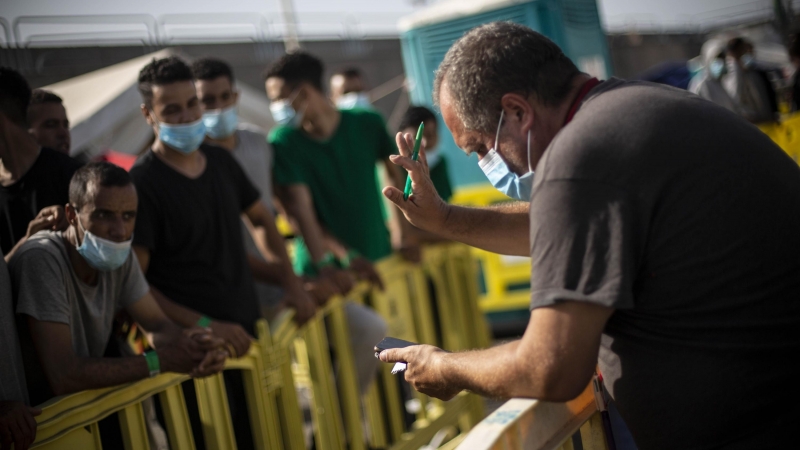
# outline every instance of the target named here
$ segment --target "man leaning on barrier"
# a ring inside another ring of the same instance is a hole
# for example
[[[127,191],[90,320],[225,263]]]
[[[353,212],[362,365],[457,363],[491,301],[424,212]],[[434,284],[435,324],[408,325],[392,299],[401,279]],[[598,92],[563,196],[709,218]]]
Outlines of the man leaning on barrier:
[[[141,380],[162,372],[175,372],[203,376],[219,372],[227,355],[221,340],[200,328],[184,330],[167,318],[152,296],[136,257],[130,250],[138,202],[136,190],[127,171],[108,163],[92,163],[78,170],[71,180],[69,202],[65,209],[69,227],[63,232],[41,231],[32,236],[11,258],[9,265],[20,328],[28,390],[32,404],[38,404],[54,396]],[[115,314],[123,309],[151,335],[155,349],[142,356],[102,358],[111,334]]]
[[[800,401],[794,359],[800,348],[800,169],[769,138],[735,114],[685,91],[642,82],[599,81],[579,71],[552,41],[522,25],[494,23],[473,29],[453,45],[437,71],[434,97],[458,146],[477,157],[493,185],[529,204],[513,203],[492,208],[465,208],[444,204],[434,191],[423,156],[418,163],[409,159],[412,136],[397,136],[402,155],[392,160],[410,171],[415,194],[405,202],[400,191],[390,186],[383,191],[416,226],[493,252],[524,255],[529,248],[532,261],[530,323],[521,340],[486,350],[450,354],[428,345],[382,351],[382,361],[408,361],[405,378],[420,391],[446,400],[464,389],[495,397],[529,397],[552,401],[567,401],[581,394],[599,363],[607,388],[640,448],[776,448],[788,442],[791,418],[782,406]]]

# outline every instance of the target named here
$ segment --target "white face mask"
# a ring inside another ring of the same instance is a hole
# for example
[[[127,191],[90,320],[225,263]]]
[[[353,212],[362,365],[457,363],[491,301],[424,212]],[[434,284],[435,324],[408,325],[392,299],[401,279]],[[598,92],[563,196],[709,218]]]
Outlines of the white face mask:
[[[287,98],[287,99],[275,101],[270,103],[270,110],[276,123],[280,125],[286,126],[297,129],[301,125],[305,109],[298,112],[293,108],[292,103],[299,93],[299,89]]]
[[[350,92],[339,97],[336,102],[338,109],[347,110],[356,108],[367,109],[372,109],[372,105],[369,98],[368,94],[364,92]]]
[[[101,238],[84,229],[80,220],[80,216],[77,217],[78,225],[84,234],[82,243],[76,249],[81,256],[86,260],[89,265],[98,270],[103,271],[111,271],[120,267],[127,259],[131,251],[132,239],[122,242],[116,242]]]
[[[519,176],[509,170],[508,166],[496,150],[499,143],[499,136],[504,114],[504,109],[501,114],[496,136],[495,145],[479,162],[479,166],[485,174],[492,185],[497,189],[512,198],[522,201],[530,201],[532,190],[534,173],[531,166],[530,153],[530,130],[528,131],[527,140],[528,172],[521,176]]]

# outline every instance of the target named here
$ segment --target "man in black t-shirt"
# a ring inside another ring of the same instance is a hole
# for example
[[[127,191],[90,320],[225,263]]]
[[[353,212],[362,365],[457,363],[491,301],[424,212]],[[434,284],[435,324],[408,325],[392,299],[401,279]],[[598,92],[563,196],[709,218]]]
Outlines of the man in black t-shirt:
[[[240,217],[243,213],[252,223],[258,242],[273,242],[280,237],[271,214],[259,200],[260,195],[236,161],[226,150],[202,143],[206,133],[190,67],[176,57],[151,61],[139,74],[139,89],[144,101],[141,111],[157,137],[152,147],[131,170],[140,197],[140,201],[133,245],[150,284],[165,311],[173,320],[186,326],[205,325],[227,341],[234,355],[244,355],[248,349],[256,320],[259,316],[251,269],[247,260],[241,233]],[[314,306],[292,268],[284,247],[280,245],[273,248],[281,262],[270,264],[265,262],[254,269],[256,276],[267,281],[280,280],[291,297],[304,304],[296,307],[299,321],[305,320],[314,313]]]
[[[31,96],[31,89],[21,75],[9,68],[0,68],[0,114],[3,118],[0,124],[0,247],[8,260],[16,248],[31,235],[42,229],[63,229],[67,226],[63,209],[68,200],[68,185],[73,174],[81,165],[67,156],[48,148],[40,148],[29,133],[26,115]]]
[[[732,112],[685,91],[661,85],[612,79],[602,82],[580,71],[552,41],[522,25],[499,21],[472,29],[451,47],[438,70],[433,94],[457,146],[476,155],[493,184],[529,201],[487,208],[465,208],[444,204],[433,189],[424,159],[410,160],[411,134],[398,138],[401,155],[392,159],[410,171],[415,196],[404,202],[402,192],[391,187],[383,191],[417,226],[492,252],[531,256],[531,317],[522,340],[480,351],[451,353],[423,345],[380,352],[381,361],[406,361],[405,379],[425,393],[446,399],[464,389],[498,398],[525,396],[547,401],[567,401],[583,393],[598,365],[608,390],[640,449],[764,449],[796,447],[789,406],[800,402],[795,357],[800,351],[800,174],[797,164],[763,133]]]

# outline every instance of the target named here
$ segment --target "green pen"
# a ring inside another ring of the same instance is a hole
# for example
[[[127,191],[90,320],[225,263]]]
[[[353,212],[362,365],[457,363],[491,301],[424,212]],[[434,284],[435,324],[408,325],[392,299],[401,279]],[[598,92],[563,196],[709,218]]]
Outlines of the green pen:
[[[419,127],[416,137],[412,155],[412,160],[417,162],[419,154],[419,150],[421,143],[423,135],[424,126],[424,122],[422,122]],[[412,181],[409,173],[404,190],[404,200],[407,200],[412,193]]]

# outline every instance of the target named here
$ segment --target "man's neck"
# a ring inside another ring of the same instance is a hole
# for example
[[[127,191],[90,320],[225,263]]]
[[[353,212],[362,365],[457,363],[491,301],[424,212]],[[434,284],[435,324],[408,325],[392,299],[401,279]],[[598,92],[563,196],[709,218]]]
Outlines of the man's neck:
[[[330,139],[336,132],[340,123],[341,118],[341,114],[337,108],[331,103],[324,103],[315,116],[308,119],[303,125],[303,129],[312,139],[324,141]]]
[[[180,173],[189,178],[197,178],[202,175],[206,167],[206,159],[202,152],[198,150],[188,154],[185,154],[168,147],[157,138],[152,147],[153,151],[157,157],[170,167]]]
[[[589,81],[592,77],[582,73],[575,76],[572,81],[570,89],[564,100],[559,105],[552,107],[542,107],[536,114],[540,120],[534,125],[537,141],[543,143],[539,148],[531,148],[531,158],[534,167],[543,154],[549,144],[556,135],[565,125],[567,118],[585,83]]]
[[[70,226],[62,235],[73,270],[80,280],[89,285],[96,285],[98,276],[98,271],[89,265],[83,257],[77,252],[78,242],[77,233],[74,227]]]
[[[222,139],[214,139],[206,136],[206,142],[210,144],[223,148],[229,151],[233,151],[235,148],[238,142],[237,131],[227,137]]]
[[[9,186],[20,180],[30,169],[39,157],[41,150],[33,137],[26,133],[20,133],[9,136],[4,145],[7,146],[6,156],[0,159],[0,186]]]

